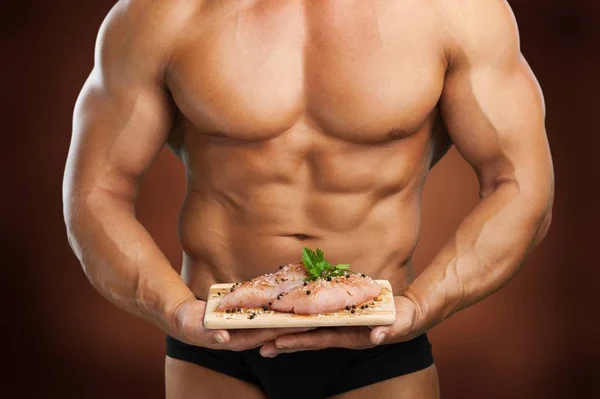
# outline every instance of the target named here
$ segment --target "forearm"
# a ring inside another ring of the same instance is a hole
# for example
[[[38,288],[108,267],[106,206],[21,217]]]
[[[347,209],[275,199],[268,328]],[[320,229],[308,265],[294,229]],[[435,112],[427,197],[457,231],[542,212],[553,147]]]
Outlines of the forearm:
[[[81,198],[69,200],[69,205],[65,207],[65,216],[70,244],[79,259],[88,278],[92,284],[102,295],[122,309],[152,322],[166,331],[176,328],[174,314],[179,304],[195,297],[184,283],[145,229],[135,217],[133,205],[128,201],[101,189],[97,189]]]
[[[515,182],[506,182],[498,186],[491,195],[485,197],[467,217],[450,240],[424,271],[410,286],[405,295],[412,299],[419,305],[422,315],[422,329],[429,329],[451,315],[487,297],[507,283],[515,274],[523,263],[527,255],[544,237],[549,226],[551,210],[551,193],[524,193]]]

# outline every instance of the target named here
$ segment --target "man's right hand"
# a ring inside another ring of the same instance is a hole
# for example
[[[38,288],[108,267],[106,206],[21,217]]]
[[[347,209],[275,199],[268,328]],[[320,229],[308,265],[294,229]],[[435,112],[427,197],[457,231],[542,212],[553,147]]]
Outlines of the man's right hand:
[[[201,300],[190,300],[179,306],[175,313],[176,332],[169,332],[173,337],[188,344],[207,348],[239,351],[256,348],[274,340],[279,336],[309,331],[315,328],[283,328],[261,329],[249,329],[229,331],[225,330],[213,330],[205,328],[203,323],[206,306],[206,302]]]

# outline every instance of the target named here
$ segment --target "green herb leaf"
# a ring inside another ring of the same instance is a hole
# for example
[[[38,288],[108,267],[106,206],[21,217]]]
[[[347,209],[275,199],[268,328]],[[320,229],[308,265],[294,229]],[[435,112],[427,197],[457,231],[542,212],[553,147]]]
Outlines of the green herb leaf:
[[[318,248],[316,250],[316,256],[318,261],[324,261],[324,254],[322,250]]]
[[[312,267],[314,267],[314,264],[312,256],[312,251],[309,249],[305,247],[302,252],[302,262],[307,268]]]
[[[324,279],[330,277],[335,277],[343,275],[349,270],[350,266],[349,264],[340,264],[333,266],[326,260],[324,258],[324,254],[322,250],[318,248],[314,251],[308,248],[304,247],[302,251],[302,262],[308,274],[307,281],[313,281],[319,279]]]
[[[345,270],[350,268],[350,265],[348,264],[337,264],[339,265],[335,266],[336,269]]]

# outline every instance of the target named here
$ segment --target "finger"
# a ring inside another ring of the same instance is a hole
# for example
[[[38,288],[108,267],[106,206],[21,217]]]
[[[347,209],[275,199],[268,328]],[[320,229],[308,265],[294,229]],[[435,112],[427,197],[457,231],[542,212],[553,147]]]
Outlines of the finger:
[[[313,330],[315,328],[297,328],[291,329],[267,329],[245,330],[239,330],[232,332],[233,336],[231,341],[232,349],[238,349],[238,350],[255,348],[267,342],[275,340],[278,337],[286,334],[301,333]]]
[[[262,343],[273,340],[279,336],[290,334],[301,333],[314,330],[317,328],[305,328],[291,328],[269,329],[237,330],[233,333],[233,338],[228,330],[210,330],[203,327],[205,337],[204,341],[210,345],[217,345],[226,344],[234,339],[238,345],[243,346],[246,350],[246,346],[255,347],[260,346]]]
[[[316,330],[318,328],[314,327],[303,327],[301,328],[284,328],[272,329],[273,332],[278,336],[288,335],[291,334],[302,333]]]
[[[393,338],[394,342],[405,341],[418,335],[416,331],[419,307],[414,300],[406,296],[402,296],[395,297],[396,319],[394,323],[388,326],[380,326],[372,329],[370,336],[371,342],[376,345],[380,345],[388,341]]]
[[[263,350],[262,347],[260,352],[263,357],[272,358],[273,358],[279,355],[284,354],[294,353],[303,351],[316,350],[316,349],[305,348],[283,349],[276,349],[278,348],[273,349]]]
[[[227,344],[231,340],[231,336],[227,330],[203,330],[199,331],[188,331],[184,334],[179,336],[174,336],[181,341],[191,345],[205,347],[218,347]]]
[[[171,333],[177,338],[189,344],[200,346],[217,346],[227,343],[231,338],[227,330],[213,330],[209,329],[204,326],[204,320],[206,305],[205,301],[193,299],[184,302],[179,305],[175,311],[176,329]]]
[[[280,336],[292,334],[302,333],[310,331],[315,330],[315,328],[286,328],[284,329],[259,329],[237,330],[233,334],[237,337],[238,336],[243,339],[261,340],[261,339],[266,341],[273,340]]]
[[[370,334],[370,341],[375,345],[380,345],[385,343],[385,342],[391,334],[391,328],[388,326],[384,327],[377,327],[372,330]]]
[[[209,329],[207,334],[209,338],[209,343],[218,345],[227,343],[231,340],[231,336],[227,330],[220,330],[214,331]]]
[[[320,349],[332,347],[357,348],[370,346],[368,330],[359,328],[342,328],[338,329],[323,329],[307,333],[295,334],[278,337],[275,341],[276,348],[281,349],[302,349],[307,350]]]
[[[226,330],[214,330],[206,328],[203,323],[201,316],[192,315],[185,318],[179,322],[178,335],[184,342],[195,345],[202,346],[222,345],[230,341],[231,337],[229,332]]]
[[[370,331],[370,340],[373,345],[381,345],[385,343],[393,337],[395,341],[402,340],[401,337],[407,337],[410,331],[410,328],[412,324],[412,318],[400,315],[398,315],[395,322],[393,324],[385,326],[377,326]]]
[[[272,358],[280,354],[297,352],[302,351],[311,350],[308,348],[303,348],[283,349],[277,348],[274,341],[263,344],[261,347],[260,352],[261,356],[265,357]]]
[[[260,352],[263,357],[274,357],[283,353],[290,353],[309,350],[316,350],[334,347],[341,347],[355,349],[367,348],[373,346],[369,338],[369,331],[364,328],[356,328],[345,327],[337,329],[322,329],[311,333],[307,333],[290,335],[278,338],[275,342],[263,345]]]
[[[287,335],[279,337],[274,341],[276,348],[280,349],[309,348],[318,349],[331,346],[333,341],[332,336],[332,330],[328,329],[323,329],[325,330],[304,333]]]
[[[274,340],[273,342],[269,342],[262,345],[259,352],[261,356],[270,358],[274,357],[278,354],[278,350],[275,346]]]

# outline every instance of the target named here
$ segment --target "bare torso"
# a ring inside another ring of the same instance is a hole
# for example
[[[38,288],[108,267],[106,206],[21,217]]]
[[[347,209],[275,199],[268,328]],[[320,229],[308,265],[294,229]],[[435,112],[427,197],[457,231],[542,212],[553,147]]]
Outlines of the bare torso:
[[[368,2],[302,1],[198,2],[181,30],[166,72],[166,81],[178,111],[175,126],[168,142],[186,165],[187,192],[180,219],[180,237],[184,252],[183,278],[197,295],[203,298],[211,283],[237,281],[274,270],[275,265],[298,260],[303,246],[323,249],[330,262],[350,263],[357,270],[391,281],[398,290],[412,279],[411,255],[418,241],[421,191],[430,166],[447,150],[450,143],[437,109],[447,65],[433,6],[421,0]]]
[[[361,349],[411,340],[455,313],[487,297],[508,282],[549,229],[553,196],[552,164],[544,127],[545,109],[539,85],[521,53],[515,20],[506,0],[129,0],[118,2],[100,28],[93,69],[78,98],[63,187],[64,210],[69,240],[91,283],[114,304],[157,325],[169,335],[192,346],[233,351],[258,348],[265,357],[306,350],[337,348]],[[279,264],[298,261],[303,247],[321,248],[332,263],[351,263],[354,269],[393,282],[397,321],[371,329],[343,327],[302,332],[287,329],[209,330],[203,326],[206,292],[212,283],[242,280],[271,271]],[[452,142],[479,178],[481,199],[430,263],[414,279],[411,258],[419,237],[421,193],[428,171],[445,153]],[[166,143],[178,154],[186,167],[187,191],[180,218],[180,237],[185,256],[180,277],[135,216],[135,202],[141,178]],[[166,358],[167,397],[217,397],[227,383],[229,396],[264,398],[261,389],[182,360]],[[350,391],[342,397],[438,397],[436,370],[432,367]]]

